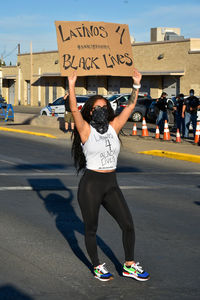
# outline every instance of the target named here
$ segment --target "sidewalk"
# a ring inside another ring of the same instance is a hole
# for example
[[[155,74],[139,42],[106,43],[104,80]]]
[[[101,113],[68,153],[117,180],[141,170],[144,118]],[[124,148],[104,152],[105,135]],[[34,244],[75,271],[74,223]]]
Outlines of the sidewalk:
[[[165,157],[181,160],[192,161],[190,162],[200,163],[200,147],[191,141],[181,141],[181,143],[177,143],[173,140],[169,141],[164,141],[161,139],[156,139],[153,137],[130,136],[129,136],[121,137],[124,148],[131,152],[136,153],[143,153],[149,155]]]
[[[154,136],[147,137],[143,137],[140,135],[136,136],[132,136],[130,132],[130,135],[123,136],[119,135],[122,142],[122,147],[133,153],[147,152],[145,154],[168,157],[177,159],[193,161],[194,162],[200,163],[200,146],[196,145],[193,140],[183,140],[182,139],[180,143],[176,143],[174,137],[169,141],[163,141],[163,139],[155,139]],[[64,139],[71,139],[71,133],[65,133],[61,130],[57,128],[52,128],[35,126],[27,124],[20,124],[0,122],[0,131],[9,132],[15,132],[21,134],[30,134],[38,136],[43,136],[47,138]],[[154,150],[161,150],[154,152],[148,152]],[[185,155],[180,157],[180,153]]]
[[[7,132],[16,132],[23,134],[29,134],[47,137],[48,138],[54,138],[61,139],[70,138],[70,134],[68,132],[67,134],[57,128],[52,128],[44,127],[34,126],[27,124],[22,124],[6,123],[0,122],[0,132],[2,131]]]

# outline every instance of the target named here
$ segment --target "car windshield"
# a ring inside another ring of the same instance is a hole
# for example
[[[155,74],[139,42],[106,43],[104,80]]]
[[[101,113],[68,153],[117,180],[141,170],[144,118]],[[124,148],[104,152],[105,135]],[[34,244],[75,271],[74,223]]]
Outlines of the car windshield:
[[[128,102],[129,96],[127,95],[128,96],[123,96],[119,98],[119,103],[122,104],[126,104]]]
[[[61,97],[59,98],[53,102],[53,105],[63,105],[64,104],[64,100],[63,97]]]
[[[119,95],[117,94],[112,95],[107,97],[106,96],[107,100],[112,101],[119,97]]]
[[[77,96],[76,99],[77,99],[77,103],[85,103],[89,98],[90,97],[86,97],[82,96],[84,97]]]

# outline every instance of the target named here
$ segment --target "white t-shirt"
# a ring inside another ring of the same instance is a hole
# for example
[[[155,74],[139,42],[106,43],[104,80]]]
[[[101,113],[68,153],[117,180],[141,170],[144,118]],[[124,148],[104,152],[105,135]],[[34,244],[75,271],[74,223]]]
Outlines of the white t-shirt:
[[[98,133],[95,128],[93,128],[90,124],[90,127],[91,131],[88,139],[82,147],[86,160],[86,167],[87,169],[96,170],[109,170],[116,169],[118,156],[119,155],[120,147],[120,142],[116,132],[115,131],[114,129],[110,124],[107,132],[103,134]]]

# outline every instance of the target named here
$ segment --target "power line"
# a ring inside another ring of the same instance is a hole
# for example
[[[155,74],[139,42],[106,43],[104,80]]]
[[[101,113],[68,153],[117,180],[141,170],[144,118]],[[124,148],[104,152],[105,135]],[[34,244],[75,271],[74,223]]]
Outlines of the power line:
[[[4,59],[11,55],[17,48],[19,46],[16,46],[12,51],[2,58]]]

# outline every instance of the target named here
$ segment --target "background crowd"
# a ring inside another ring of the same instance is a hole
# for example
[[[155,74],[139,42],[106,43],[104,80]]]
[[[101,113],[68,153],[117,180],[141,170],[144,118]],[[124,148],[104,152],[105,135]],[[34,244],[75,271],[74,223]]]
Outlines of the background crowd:
[[[193,132],[193,136],[195,137],[197,122],[197,112],[199,108],[200,110],[200,100],[195,96],[195,92],[192,88],[189,92],[189,96],[184,96],[184,94],[178,94],[174,100],[174,101],[173,105],[172,102],[167,100],[167,93],[163,92],[160,97],[156,102],[156,106],[159,111],[158,114],[157,118],[156,123],[159,127],[160,133],[163,133],[164,129],[164,123],[166,119],[168,122],[168,115],[167,111],[169,110],[173,110],[174,112],[174,119],[175,127],[180,130],[179,131],[182,136],[182,138],[189,138],[189,131],[190,123],[192,123]]]

